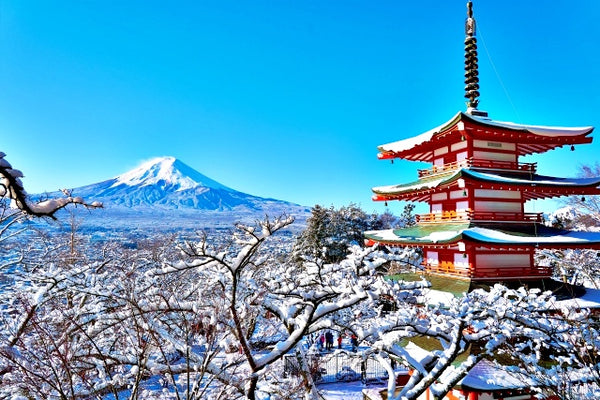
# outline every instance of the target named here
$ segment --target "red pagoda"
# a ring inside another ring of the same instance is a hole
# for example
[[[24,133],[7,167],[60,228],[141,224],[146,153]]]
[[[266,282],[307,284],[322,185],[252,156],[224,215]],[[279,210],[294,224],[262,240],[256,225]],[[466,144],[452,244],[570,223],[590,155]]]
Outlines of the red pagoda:
[[[366,240],[372,244],[379,243],[388,246],[414,246],[422,249],[424,266],[427,272],[446,274],[484,282],[515,280],[535,280],[553,276],[550,267],[535,265],[534,258],[535,249],[572,248],[600,248],[600,234],[556,229],[545,225],[541,213],[525,213],[525,201],[573,195],[600,195],[600,177],[587,179],[561,178],[537,174],[537,164],[520,162],[519,157],[530,154],[542,153],[559,147],[591,143],[593,127],[572,128],[525,125],[491,120],[486,112],[477,109],[479,93],[475,24],[469,0],[466,27],[465,51],[467,111],[458,113],[447,122],[418,136],[379,146],[379,159],[392,159],[396,158],[431,163],[431,168],[418,171],[418,179],[410,183],[372,188],[375,201],[394,201],[425,202],[429,204],[429,213],[417,216],[417,224],[408,228],[365,232]]]

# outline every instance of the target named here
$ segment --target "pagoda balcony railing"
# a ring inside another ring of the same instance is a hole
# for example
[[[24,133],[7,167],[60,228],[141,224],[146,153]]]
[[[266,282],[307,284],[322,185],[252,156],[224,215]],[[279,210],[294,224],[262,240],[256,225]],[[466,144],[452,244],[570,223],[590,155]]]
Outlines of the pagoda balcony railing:
[[[529,213],[507,212],[484,212],[468,210],[462,211],[455,211],[451,211],[437,212],[424,214],[420,214],[416,216],[417,223],[422,224],[438,223],[461,222],[472,221],[513,222],[543,223],[543,213]]]
[[[462,266],[458,266],[451,262],[441,262],[436,264],[426,263],[421,264],[427,272],[452,275],[467,278],[484,280],[487,279],[512,279],[535,278],[551,276],[553,271],[551,267],[541,266],[535,266],[509,267],[503,268],[495,266],[491,267],[479,266],[474,269]]]
[[[537,163],[520,163],[516,162],[492,160],[474,159],[471,158],[460,161],[444,164],[439,166],[435,165],[430,168],[418,170],[418,175],[420,179],[449,173],[460,168],[477,168],[489,170],[508,172],[528,173],[532,174],[537,171]]]

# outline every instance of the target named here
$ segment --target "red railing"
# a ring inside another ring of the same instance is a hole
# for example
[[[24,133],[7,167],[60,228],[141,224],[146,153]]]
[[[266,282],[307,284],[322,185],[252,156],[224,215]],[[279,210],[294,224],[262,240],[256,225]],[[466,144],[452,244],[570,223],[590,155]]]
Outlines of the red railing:
[[[426,271],[433,273],[447,274],[455,276],[481,280],[502,278],[507,279],[520,279],[546,277],[552,276],[552,268],[543,266],[525,267],[509,267],[505,268],[491,267],[476,267],[475,271],[470,268],[457,267],[451,262],[442,262],[438,264],[432,264],[424,263],[423,265]]]
[[[470,167],[491,170],[498,170],[511,172],[534,173],[537,171],[537,163],[523,163],[504,161],[491,160],[473,159],[468,159],[461,161],[457,161],[439,166],[432,166],[431,168],[418,170],[418,174],[419,178],[424,178],[443,174],[451,172],[461,168],[465,168]]]
[[[510,222],[525,222],[532,223],[536,222],[540,223],[543,222],[542,213],[527,213],[505,212],[477,212],[470,210],[464,211],[447,211],[435,213],[421,214],[416,216],[417,223],[423,224],[434,223],[467,222],[465,221],[487,221]]]
[[[487,279],[494,278],[492,279],[500,278],[511,279],[509,278],[518,279],[528,278],[551,277],[553,272],[551,267],[534,266],[532,267],[510,267],[506,268],[490,267],[478,267],[469,275],[473,279]]]
[[[455,171],[460,168],[466,168],[470,166],[468,159],[463,161],[458,161],[450,163],[444,164],[440,166],[435,165],[430,168],[426,169],[422,169],[418,170],[418,178],[425,178],[444,174],[449,173]]]
[[[482,221],[491,221],[514,222],[528,222],[535,223],[533,222],[542,223],[543,221],[543,213],[524,213],[502,212],[471,212],[470,218],[471,220]]]
[[[426,271],[428,272],[446,274],[454,275],[455,276],[470,277],[470,272],[468,268],[460,267],[457,268],[452,262],[447,262],[443,261],[438,264],[432,264],[424,263],[423,265]]]

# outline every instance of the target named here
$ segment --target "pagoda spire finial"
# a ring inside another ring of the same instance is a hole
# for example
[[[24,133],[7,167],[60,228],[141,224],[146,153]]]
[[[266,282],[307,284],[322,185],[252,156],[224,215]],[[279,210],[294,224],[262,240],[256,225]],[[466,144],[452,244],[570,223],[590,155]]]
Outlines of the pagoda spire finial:
[[[467,1],[467,17],[465,25],[465,34],[466,32],[465,45],[465,96],[468,100],[467,105],[469,109],[476,109],[479,102],[479,83],[478,72],[477,41],[475,37],[476,25],[475,20],[473,17],[473,5],[471,0]]]

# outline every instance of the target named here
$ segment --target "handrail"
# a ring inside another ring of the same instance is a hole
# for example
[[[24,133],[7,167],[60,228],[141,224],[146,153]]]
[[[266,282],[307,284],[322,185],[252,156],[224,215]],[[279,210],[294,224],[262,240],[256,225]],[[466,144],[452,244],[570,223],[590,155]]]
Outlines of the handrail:
[[[442,174],[454,171],[460,168],[478,168],[513,172],[530,173],[535,173],[537,170],[537,163],[524,163],[505,161],[477,159],[470,158],[463,160],[444,164],[439,166],[435,165],[430,168],[418,170],[418,174],[419,178],[424,178]]]
[[[455,266],[453,262],[442,262],[435,264],[425,262],[421,263],[427,272],[447,274],[451,275],[476,279],[499,278],[514,278],[537,277],[552,276],[552,268],[544,266],[536,265],[532,267],[527,266],[503,268],[495,267],[477,267],[474,269]]]
[[[519,222],[538,223],[543,223],[543,213],[531,213],[509,212],[476,212],[471,210],[459,211],[450,210],[452,211],[437,212],[417,215],[416,220],[418,224],[441,223],[456,222],[479,221]]]

